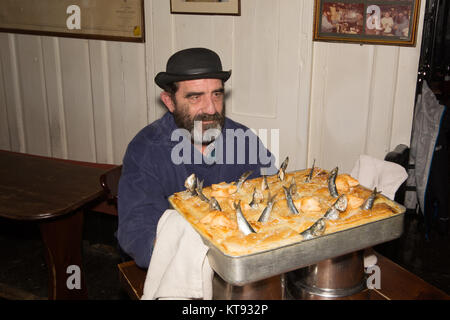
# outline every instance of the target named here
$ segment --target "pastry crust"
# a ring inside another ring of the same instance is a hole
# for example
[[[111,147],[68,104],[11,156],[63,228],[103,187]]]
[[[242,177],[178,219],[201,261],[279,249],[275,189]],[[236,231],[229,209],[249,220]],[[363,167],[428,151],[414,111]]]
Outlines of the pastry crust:
[[[237,192],[236,183],[221,183],[203,188],[203,194],[209,199],[214,196],[219,203],[222,211],[212,210],[207,202],[203,201],[197,196],[192,196],[186,191],[176,193],[168,198],[173,207],[205,238],[224,253],[231,256],[240,256],[277,248],[286,245],[302,241],[303,237],[300,234],[320,219],[335,201],[328,190],[327,180],[329,172],[319,168],[315,168],[312,181],[304,182],[311,169],[302,170],[288,173],[282,183],[276,175],[266,177],[270,190],[262,190],[262,177],[246,181]],[[361,206],[370,195],[372,191],[360,185],[358,181],[347,174],[339,174],[336,179],[336,184],[339,194],[346,194],[348,203],[347,209],[339,214],[339,220],[327,220],[324,235],[362,225],[371,222],[383,219],[402,213],[402,209],[399,205],[382,195],[378,195],[371,210],[361,210]],[[236,212],[233,204],[240,201],[243,214],[256,233],[252,233],[246,236],[239,230],[236,220]],[[294,181],[296,185],[296,191],[292,196],[293,202],[300,214],[292,214],[288,206],[285,193],[282,187],[288,188]],[[259,217],[266,206],[270,191],[271,196],[276,195],[272,211],[267,222],[258,222]],[[248,205],[252,200],[255,189],[255,200],[252,206]]]

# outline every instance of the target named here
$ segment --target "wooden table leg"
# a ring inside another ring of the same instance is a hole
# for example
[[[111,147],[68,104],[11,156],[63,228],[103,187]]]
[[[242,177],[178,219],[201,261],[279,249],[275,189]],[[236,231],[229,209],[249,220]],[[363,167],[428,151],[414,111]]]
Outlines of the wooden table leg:
[[[86,299],[88,298],[82,262],[82,241],[83,219],[83,210],[54,219],[45,220],[40,223],[40,229],[43,242],[46,249],[46,259],[49,272],[49,300],[63,300]]]

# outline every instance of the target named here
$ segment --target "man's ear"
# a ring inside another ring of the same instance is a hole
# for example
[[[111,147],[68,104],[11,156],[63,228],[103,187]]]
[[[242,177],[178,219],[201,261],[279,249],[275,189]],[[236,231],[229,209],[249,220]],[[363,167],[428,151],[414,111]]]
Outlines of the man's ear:
[[[175,105],[171,95],[168,92],[164,91],[160,93],[160,97],[163,102],[171,113],[173,113],[174,109],[175,109]]]

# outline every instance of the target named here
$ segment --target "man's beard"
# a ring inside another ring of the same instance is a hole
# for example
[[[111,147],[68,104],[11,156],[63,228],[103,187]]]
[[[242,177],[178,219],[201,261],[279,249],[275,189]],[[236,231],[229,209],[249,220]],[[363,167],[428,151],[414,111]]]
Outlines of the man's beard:
[[[225,119],[225,103],[221,113],[216,112],[214,115],[200,113],[192,117],[185,111],[188,109],[176,105],[173,113],[175,122],[179,128],[183,128],[187,130],[191,133],[191,139],[194,144],[200,144],[207,145],[214,141],[220,134],[224,125]],[[204,124],[203,125],[202,121],[213,121],[212,123]]]

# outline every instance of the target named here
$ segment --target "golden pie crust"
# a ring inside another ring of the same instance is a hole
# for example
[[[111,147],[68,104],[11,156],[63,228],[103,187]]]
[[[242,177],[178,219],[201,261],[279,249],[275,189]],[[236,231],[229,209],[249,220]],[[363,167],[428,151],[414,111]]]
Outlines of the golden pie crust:
[[[215,197],[223,211],[212,210],[207,202],[203,201],[197,196],[192,196],[187,190],[173,194],[169,199],[172,205],[200,234],[224,253],[231,256],[240,256],[277,248],[286,245],[303,241],[303,236],[299,234],[307,229],[323,216],[336,200],[330,194],[327,183],[329,171],[315,167],[312,180],[308,184],[305,180],[311,170],[308,169],[287,173],[283,182],[279,180],[278,175],[268,176],[267,180],[271,195],[276,194],[274,205],[268,221],[263,223],[257,221],[266,206],[269,195],[269,190],[262,190],[262,177],[245,181],[240,189],[236,192],[237,188],[236,183],[219,183],[203,188],[203,193],[208,199]],[[345,194],[348,202],[347,208],[337,220],[327,220],[324,235],[359,226],[371,222],[383,219],[402,213],[402,209],[399,205],[382,195],[378,195],[371,210],[361,210],[361,206],[373,191],[360,185],[358,181],[347,174],[341,174],[336,177],[336,186],[339,194]],[[246,236],[239,230],[236,220],[236,212],[232,203],[240,201],[243,214],[256,233],[252,233]],[[292,198],[299,215],[292,214],[289,210],[282,186],[289,187],[294,179],[296,186],[296,192]],[[252,208],[249,204],[252,198],[256,187],[256,198],[260,201],[257,208]]]

